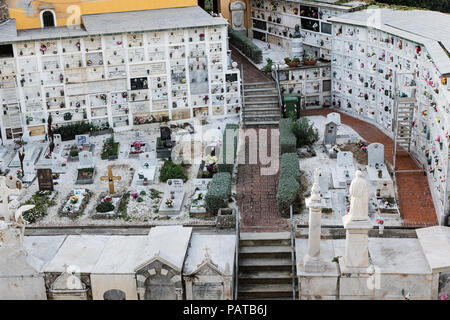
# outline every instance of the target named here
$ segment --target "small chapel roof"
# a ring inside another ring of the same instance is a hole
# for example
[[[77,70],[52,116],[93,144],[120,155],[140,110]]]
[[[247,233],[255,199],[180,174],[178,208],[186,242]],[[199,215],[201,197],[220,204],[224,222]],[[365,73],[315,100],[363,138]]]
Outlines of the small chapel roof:
[[[215,234],[198,234],[194,233],[192,236],[187,255],[183,274],[188,275],[197,272],[198,267],[205,259],[205,254],[208,254],[212,264],[216,265],[220,272],[225,273],[227,263],[229,264],[230,272],[233,271],[235,254],[235,235]]]

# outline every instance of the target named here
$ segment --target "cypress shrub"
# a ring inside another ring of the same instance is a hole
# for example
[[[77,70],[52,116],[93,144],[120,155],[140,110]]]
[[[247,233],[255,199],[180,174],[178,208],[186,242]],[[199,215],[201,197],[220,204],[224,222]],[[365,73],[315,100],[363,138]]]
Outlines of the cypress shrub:
[[[292,123],[291,119],[287,118],[282,118],[279,123],[280,139],[280,148],[281,154],[288,153],[295,153],[296,151],[296,144],[297,146],[296,138],[292,131]]]
[[[231,196],[231,175],[227,172],[221,172],[214,175],[211,181],[210,186],[207,193],[205,197],[206,209],[209,212],[215,215],[217,215],[219,208],[225,208],[228,206],[228,202]]]
[[[252,41],[252,40],[247,37],[243,34],[228,27],[229,40],[231,44],[237,48],[242,52],[250,59],[257,64],[261,63],[263,60],[262,50],[256,45]]]

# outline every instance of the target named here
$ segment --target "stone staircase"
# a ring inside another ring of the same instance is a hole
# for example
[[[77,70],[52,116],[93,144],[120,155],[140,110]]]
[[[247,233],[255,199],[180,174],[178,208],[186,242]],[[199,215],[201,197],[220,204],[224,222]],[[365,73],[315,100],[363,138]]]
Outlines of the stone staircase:
[[[271,299],[292,300],[292,268],[290,238],[289,232],[268,232],[266,233],[241,233],[239,245],[239,276],[238,299]]]
[[[245,127],[277,127],[280,119],[280,109],[278,101],[278,95],[275,82],[263,82],[259,83],[250,83],[244,84],[244,98],[243,119]]]
[[[412,128],[412,124],[414,116],[414,105],[410,103],[415,103],[415,99],[408,98],[411,99],[403,103],[399,103],[398,107],[397,124],[397,135],[396,139],[397,143],[403,150],[403,151],[410,152],[411,136]]]

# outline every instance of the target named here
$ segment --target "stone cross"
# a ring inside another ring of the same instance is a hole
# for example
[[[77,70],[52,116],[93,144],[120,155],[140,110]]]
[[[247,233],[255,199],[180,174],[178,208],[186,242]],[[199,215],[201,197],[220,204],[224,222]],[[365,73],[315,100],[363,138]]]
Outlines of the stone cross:
[[[203,250],[205,251],[205,256],[206,258],[210,258],[209,252],[207,252],[211,249],[209,247],[205,246]]]
[[[109,175],[100,177],[101,180],[104,181],[108,181],[109,183],[109,192],[110,194],[114,194],[114,181],[119,181],[121,180],[121,176],[113,176],[112,171],[112,166],[110,165],[106,168],[108,168],[108,174]]]

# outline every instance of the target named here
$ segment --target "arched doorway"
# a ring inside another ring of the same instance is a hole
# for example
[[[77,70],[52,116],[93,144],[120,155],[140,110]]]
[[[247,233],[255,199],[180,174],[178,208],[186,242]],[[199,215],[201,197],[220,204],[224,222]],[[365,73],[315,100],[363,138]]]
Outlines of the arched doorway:
[[[45,11],[43,11],[41,15],[42,27],[55,27],[56,25],[55,19],[55,15],[53,11],[47,10]]]
[[[120,290],[115,289],[111,289],[111,290],[106,291],[103,295],[104,300],[126,300],[126,293]]]
[[[166,276],[159,274],[150,277],[146,279],[144,286],[145,286],[145,300],[177,300],[176,289],[174,283]]]

